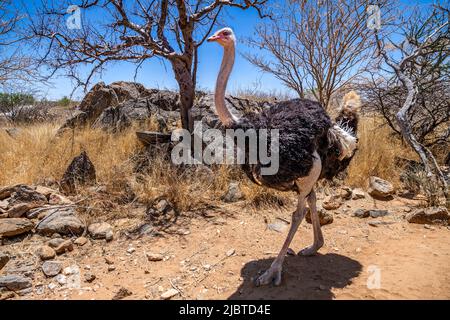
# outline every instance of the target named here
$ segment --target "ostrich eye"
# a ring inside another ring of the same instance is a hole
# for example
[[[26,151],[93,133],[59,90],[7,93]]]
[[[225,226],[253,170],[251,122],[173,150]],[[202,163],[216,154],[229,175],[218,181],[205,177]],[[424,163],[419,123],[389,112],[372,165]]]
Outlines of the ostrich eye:
[[[229,36],[230,34],[230,32],[229,31],[225,31],[221,33],[225,36]]]

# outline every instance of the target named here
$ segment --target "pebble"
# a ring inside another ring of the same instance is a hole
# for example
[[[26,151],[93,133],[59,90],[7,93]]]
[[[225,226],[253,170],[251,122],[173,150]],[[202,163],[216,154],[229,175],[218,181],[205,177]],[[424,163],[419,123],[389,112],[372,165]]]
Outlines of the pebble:
[[[44,245],[42,246],[41,246],[37,249],[36,253],[41,260],[43,261],[53,259],[56,255],[56,254],[55,250],[50,247],[51,246]]]
[[[166,300],[170,299],[175,296],[179,294],[179,293],[175,288],[174,290],[173,288],[168,290],[162,294],[161,295],[161,299]]]
[[[129,247],[131,248],[127,249],[127,253],[131,254],[135,252],[137,250],[133,247]]]
[[[90,273],[86,273],[85,276],[84,275],[86,281],[90,283],[91,282],[95,280],[96,278],[96,276],[94,274]]]
[[[226,256],[229,257],[235,254],[235,249],[233,248],[231,249],[226,252]]]
[[[157,261],[161,261],[165,258],[164,257],[162,254],[154,253],[146,253],[146,258],[147,256],[148,261],[153,261],[153,262]]]
[[[113,265],[109,265],[108,267],[108,271],[110,272],[115,270],[117,268]]]
[[[74,244],[78,245],[79,246],[84,246],[88,241],[89,240],[85,237],[81,237],[77,238],[74,242]]]
[[[57,275],[61,272],[62,268],[62,262],[56,261],[47,261],[43,263],[42,268],[43,273],[48,277],[53,277]]]

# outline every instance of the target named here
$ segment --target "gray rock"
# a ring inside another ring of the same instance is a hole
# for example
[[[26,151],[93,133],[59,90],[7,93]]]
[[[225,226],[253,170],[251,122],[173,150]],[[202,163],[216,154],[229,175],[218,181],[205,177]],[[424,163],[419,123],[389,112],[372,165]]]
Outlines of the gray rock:
[[[8,263],[10,259],[9,255],[3,252],[0,252],[0,270],[3,269],[4,266]]]
[[[55,248],[61,245],[65,240],[63,238],[57,237],[59,238],[54,238],[48,241],[47,243],[49,247],[54,248]]]
[[[239,201],[239,200],[243,199],[243,195],[239,186],[239,183],[237,182],[230,182],[228,189],[226,193],[223,197],[223,201],[227,202],[227,203]]]
[[[369,217],[370,214],[369,213],[367,210],[359,208],[360,209],[355,210],[353,214],[353,216],[360,218],[364,218]]]
[[[66,208],[64,209],[55,209],[50,212],[47,216],[38,223],[36,230],[39,234],[43,235],[50,236],[55,233],[66,235],[80,235],[84,232],[85,226],[83,222],[76,216],[73,208]]]
[[[96,173],[95,168],[93,164],[87,155],[86,151],[82,151],[81,154],[74,158],[66,170],[62,179],[60,182],[61,188],[66,194],[71,194],[75,193],[78,185],[91,185],[95,184],[96,180]]]
[[[390,214],[389,211],[385,210],[370,210],[368,211],[370,216],[370,217],[375,218],[382,217]]]
[[[32,286],[32,283],[31,279],[20,275],[9,274],[11,275],[1,276],[0,277],[0,288],[3,287],[8,289],[9,290],[13,291],[17,291],[28,288]]]
[[[4,219],[0,219],[0,236],[6,237],[10,237],[25,233],[33,229],[35,224],[31,221],[27,219],[23,218],[6,218]]]
[[[19,203],[14,205],[6,212],[8,213],[8,217],[13,218],[19,218],[26,214],[26,213],[32,209],[36,208],[37,204],[31,203]]]
[[[112,229],[111,225],[105,222],[101,222],[103,223],[94,223],[89,225],[88,227],[88,231],[90,235],[93,239],[104,239],[108,236],[112,237],[113,232]]]
[[[167,291],[160,295],[161,299],[166,300],[170,299],[175,296],[179,294],[178,290],[172,288],[172,289],[167,290]]]
[[[120,300],[133,294],[132,293],[130,290],[129,290],[123,287],[121,287],[116,293],[113,297],[112,300]]]
[[[90,282],[89,283],[93,282],[96,278],[96,276],[94,274],[90,273],[86,273],[84,277],[85,277],[86,282]]]
[[[411,212],[406,215],[406,220],[411,223],[424,224],[441,224],[445,225],[450,223],[450,216],[447,209],[444,207],[432,207],[428,208],[423,208],[417,209]]]
[[[372,176],[369,179],[369,187],[368,192],[372,197],[376,198],[387,199],[391,198],[395,191],[393,185],[389,182],[378,177]]]
[[[62,268],[62,262],[56,261],[47,261],[43,263],[42,268],[43,273],[48,277],[53,277],[57,275],[61,272]]]

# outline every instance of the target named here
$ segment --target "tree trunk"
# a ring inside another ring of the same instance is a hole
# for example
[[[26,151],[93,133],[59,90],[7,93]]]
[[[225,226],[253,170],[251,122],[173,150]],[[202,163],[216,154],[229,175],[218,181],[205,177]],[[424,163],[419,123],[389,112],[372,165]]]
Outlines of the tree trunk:
[[[195,88],[190,69],[186,65],[182,60],[172,60],[172,66],[177,82],[179,86],[180,102],[180,113],[182,125],[183,128],[189,130],[191,133],[193,130],[193,123],[190,111],[193,105],[195,96]]]
[[[414,149],[421,159],[428,177],[434,180],[436,177],[433,171],[437,174],[438,179],[443,189],[444,196],[448,201],[448,186],[445,178],[437,163],[436,159],[430,151],[416,139],[411,129],[410,124],[407,118],[408,111],[414,106],[417,91],[413,81],[403,74],[400,70],[396,70],[399,78],[406,88],[408,93],[405,101],[402,107],[396,115],[397,122],[400,128],[403,137],[410,146]]]

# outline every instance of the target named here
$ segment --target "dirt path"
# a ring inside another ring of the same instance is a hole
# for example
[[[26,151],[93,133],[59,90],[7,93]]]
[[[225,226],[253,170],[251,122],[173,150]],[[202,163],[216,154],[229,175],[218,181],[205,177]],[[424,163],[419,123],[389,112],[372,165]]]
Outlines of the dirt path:
[[[239,202],[225,208],[229,214],[211,212],[209,218],[192,219],[189,223],[181,219],[175,228],[182,228],[184,235],[169,235],[153,238],[147,237],[136,240],[95,241],[59,257],[65,266],[78,265],[81,271],[81,289],[57,288],[53,290],[47,289],[51,279],[46,279],[38,269],[35,274],[35,287],[42,285],[41,294],[34,293],[21,297],[29,299],[111,299],[122,286],[133,293],[126,299],[159,299],[162,293],[174,287],[181,292],[172,299],[411,299],[450,299],[450,229],[442,226],[434,226],[429,229],[421,225],[407,223],[402,217],[407,203],[399,200],[374,203],[368,200],[348,201],[343,208],[348,209],[346,214],[340,209],[336,210],[333,224],[322,227],[326,244],[315,257],[287,256],[284,268],[283,281],[280,287],[271,286],[256,288],[252,282],[254,276],[268,267],[281,246],[287,231],[276,232],[267,228],[264,219],[270,222],[279,217],[289,220],[290,210],[267,210],[255,213],[248,210],[241,211]],[[361,207],[389,208],[392,214],[382,218],[357,218],[348,214]],[[312,241],[312,226],[303,222],[291,246],[297,252]],[[31,252],[36,240],[32,237],[20,244],[22,252]],[[165,261],[151,262],[146,258],[145,253],[163,253]],[[91,284],[84,281],[84,274],[89,272],[97,277]],[[105,256],[114,262],[115,270],[109,272]],[[388,223],[376,227],[368,225],[368,221],[382,221]],[[370,286],[379,284],[379,288],[368,289],[368,280]],[[136,249],[133,253],[126,252],[130,248]]]

